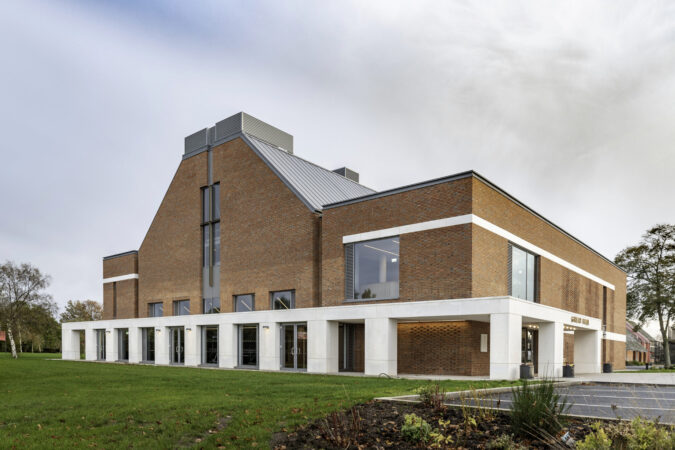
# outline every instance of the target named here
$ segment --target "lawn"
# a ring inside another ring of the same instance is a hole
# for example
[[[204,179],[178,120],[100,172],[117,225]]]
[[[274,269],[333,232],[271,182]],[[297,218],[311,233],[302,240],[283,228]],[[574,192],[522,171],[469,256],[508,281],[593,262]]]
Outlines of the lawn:
[[[7,353],[0,353],[0,448],[140,447],[144,448],[201,447],[266,447],[273,432],[289,429],[332,410],[367,401],[375,397],[410,393],[426,381],[379,378],[313,375],[298,373],[215,370],[179,367],[162,367],[53,360],[61,355],[24,354],[17,360],[12,360]],[[448,391],[479,387],[509,386],[515,382],[443,381],[442,386]]]

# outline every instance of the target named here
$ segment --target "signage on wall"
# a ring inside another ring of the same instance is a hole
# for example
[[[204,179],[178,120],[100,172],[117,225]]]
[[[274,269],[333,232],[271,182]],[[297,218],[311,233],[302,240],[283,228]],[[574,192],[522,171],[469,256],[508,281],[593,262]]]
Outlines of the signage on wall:
[[[585,325],[589,325],[589,319],[584,318],[575,316],[571,316],[571,322]]]

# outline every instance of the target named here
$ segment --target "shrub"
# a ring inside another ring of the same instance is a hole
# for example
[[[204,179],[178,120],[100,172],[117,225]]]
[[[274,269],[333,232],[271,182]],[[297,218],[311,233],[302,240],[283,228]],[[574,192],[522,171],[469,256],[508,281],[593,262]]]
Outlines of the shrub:
[[[432,431],[431,426],[423,419],[415,414],[406,414],[404,424],[401,428],[401,435],[407,440],[414,442],[426,442],[430,439]]]
[[[646,421],[636,417],[631,423],[623,422],[612,424],[605,424],[597,423],[593,425],[593,432],[587,435],[583,441],[577,443],[577,448],[583,450],[603,450],[614,449],[645,450],[649,449],[670,450],[675,449],[675,433],[672,429],[659,426],[656,421]]]
[[[425,405],[432,407],[436,410],[440,410],[445,408],[444,402],[445,398],[445,391],[443,391],[438,383],[430,383],[420,387],[416,390],[418,394],[420,402]]]
[[[576,447],[579,450],[610,450],[612,447],[612,441],[605,432],[600,423],[595,423],[592,427],[594,431],[593,431],[586,436],[583,441],[577,442]]]
[[[531,437],[539,439],[549,438],[562,429],[564,422],[564,416],[569,410],[571,406],[567,401],[566,397],[561,396],[555,392],[554,382],[550,380],[545,380],[537,384],[529,384],[525,379],[521,388],[512,388],[511,424],[514,432],[521,437]]]
[[[515,443],[512,435],[504,434],[491,441],[486,444],[486,449],[495,450],[514,450],[522,448],[519,444]]]

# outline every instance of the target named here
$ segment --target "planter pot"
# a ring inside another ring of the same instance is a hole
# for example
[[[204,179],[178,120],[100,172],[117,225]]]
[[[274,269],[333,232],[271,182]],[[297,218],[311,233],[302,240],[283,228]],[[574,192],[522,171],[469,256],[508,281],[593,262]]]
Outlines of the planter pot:
[[[574,366],[569,365],[565,365],[564,367],[563,365],[563,377],[567,378],[571,378],[574,377]]]
[[[520,369],[520,378],[523,379],[532,379],[534,376],[534,369],[532,365],[526,364],[521,364]]]
[[[612,373],[613,370],[612,365],[611,363],[604,363],[603,366],[603,373]]]

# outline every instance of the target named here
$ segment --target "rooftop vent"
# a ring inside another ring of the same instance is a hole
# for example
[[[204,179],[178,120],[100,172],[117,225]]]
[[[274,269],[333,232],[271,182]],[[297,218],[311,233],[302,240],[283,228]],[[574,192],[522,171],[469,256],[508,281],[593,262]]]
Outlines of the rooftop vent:
[[[215,126],[201,130],[185,138],[185,151],[184,158],[192,156],[206,150],[211,146],[217,145],[225,141],[229,138],[239,133],[246,133],[277,147],[292,155],[293,151],[293,136],[254,117],[242,112],[241,112],[214,124]]]
[[[336,169],[332,171],[346,178],[356,182],[358,183],[359,181],[359,173],[356,172],[348,168],[345,167],[337,169]]]

